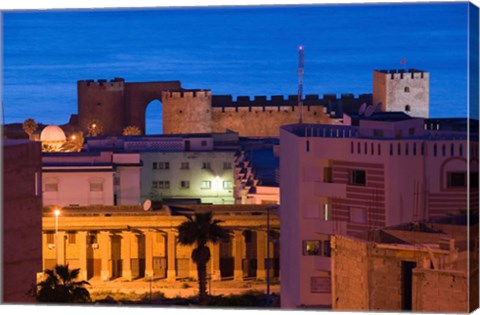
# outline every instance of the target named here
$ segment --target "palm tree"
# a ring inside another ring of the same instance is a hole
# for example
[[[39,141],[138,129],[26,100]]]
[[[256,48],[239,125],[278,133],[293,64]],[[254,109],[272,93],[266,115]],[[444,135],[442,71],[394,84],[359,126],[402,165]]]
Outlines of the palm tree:
[[[206,213],[195,213],[194,217],[190,216],[186,216],[188,220],[180,225],[178,226],[179,238],[179,243],[183,245],[196,245],[191,257],[197,266],[197,270],[199,287],[199,305],[205,305],[207,300],[206,287],[206,267],[211,255],[206,243],[210,242],[214,244],[223,239],[229,239],[229,232],[218,224],[223,221],[217,220],[212,220],[212,215],[211,211]]]
[[[35,120],[31,118],[27,118],[24,122],[22,126],[24,131],[28,134],[30,140],[32,140],[32,136],[34,132],[38,129],[38,125]]]
[[[76,269],[70,270],[67,263],[67,265],[56,265],[54,269],[46,269],[44,272],[46,276],[44,280],[37,285],[36,298],[38,302],[51,303],[83,303],[91,301],[89,292],[85,287],[85,285],[91,285],[86,281],[75,281],[78,277],[80,269]]]
[[[141,131],[138,126],[132,125],[128,125],[130,126],[125,127],[123,131],[123,135],[126,136],[132,136],[141,135]]]

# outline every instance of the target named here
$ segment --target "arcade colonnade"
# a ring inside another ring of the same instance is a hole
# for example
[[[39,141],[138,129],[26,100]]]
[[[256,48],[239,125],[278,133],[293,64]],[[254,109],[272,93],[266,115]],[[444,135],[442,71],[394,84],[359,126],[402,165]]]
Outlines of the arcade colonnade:
[[[80,268],[80,279],[87,280],[94,278],[106,281],[118,278],[127,281],[140,278],[175,280],[188,278],[197,279],[196,265],[191,258],[193,247],[178,244],[178,232],[176,227],[183,222],[184,218],[140,212],[135,215],[125,215],[105,214],[96,216],[68,215],[59,218],[57,227],[51,215],[43,215],[43,269],[51,269],[57,264],[68,264],[70,268]],[[248,278],[262,280],[267,277],[267,246],[270,254],[270,277],[278,277],[279,269],[278,219],[274,218],[271,223],[269,246],[267,244],[266,216],[253,216],[246,214],[226,220],[221,224],[231,231],[231,238],[227,241],[222,241],[216,244],[208,244],[212,256],[207,267],[207,271],[212,280],[228,279],[241,280]]]

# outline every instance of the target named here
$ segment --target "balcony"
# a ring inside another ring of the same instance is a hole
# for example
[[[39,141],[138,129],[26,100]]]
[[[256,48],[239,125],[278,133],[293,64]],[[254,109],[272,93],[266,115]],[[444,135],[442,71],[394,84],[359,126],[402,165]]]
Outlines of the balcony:
[[[345,184],[322,182],[317,181],[316,183],[315,181],[314,191],[316,196],[319,196],[333,198],[346,198],[346,184]]]

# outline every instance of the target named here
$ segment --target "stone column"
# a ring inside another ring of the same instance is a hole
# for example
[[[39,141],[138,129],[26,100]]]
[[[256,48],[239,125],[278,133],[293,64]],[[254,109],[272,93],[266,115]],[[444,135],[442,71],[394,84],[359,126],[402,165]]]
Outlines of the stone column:
[[[88,280],[88,268],[87,261],[88,257],[87,252],[88,247],[87,240],[88,232],[86,231],[79,231],[78,230],[77,235],[79,250],[79,261],[80,267],[79,280]]]
[[[66,232],[64,231],[58,231],[57,239],[56,242],[57,242],[56,246],[58,246],[58,249],[56,249],[56,256],[57,254],[56,260],[58,265],[65,265],[66,263],[66,251],[65,244]]]
[[[176,234],[175,230],[170,230],[167,234],[167,280],[170,281],[176,281]]]
[[[149,279],[154,277],[153,264],[153,252],[154,242],[155,232],[150,230],[146,230],[145,232],[144,230],[145,238],[145,278]]]
[[[122,270],[122,276],[123,280],[128,281],[132,281],[131,257],[131,249],[134,236],[133,232],[127,231],[122,231],[121,236],[122,234],[121,248]]]
[[[99,248],[101,252],[101,280],[105,281],[109,281],[111,277],[110,267],[111,259],[111,244],[110,233],[107,231],[102,231],[98,233]]]
[[[221,280],[220,261],[220,243],[215,243],[217,244],[210,244],[211,256],[211,270],[207,271],[211,273],[211,276],[212,280]]]
[[[266,259],[266,249],[267,233],[264,231],[257,231],[257,269],[256,278],[260,280],[265,280],[266,278],[265,257]]]
[[[234,240],[233,238],[234,244],[234,280],[243,280],[243,263],[242,265],[243,257],[244,238],[241,230],[235,230],[234,233]]]

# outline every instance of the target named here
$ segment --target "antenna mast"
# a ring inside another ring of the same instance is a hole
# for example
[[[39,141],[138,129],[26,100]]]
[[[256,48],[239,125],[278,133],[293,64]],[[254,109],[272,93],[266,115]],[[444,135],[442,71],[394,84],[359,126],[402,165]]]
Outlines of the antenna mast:
[[[304,64],[303,45],[298,46],[299,57],[298,78],[298,101],[299,119],[299,123],[302,124],[303,122],[303,99],[302,101],[303,93],[303,84]]]

